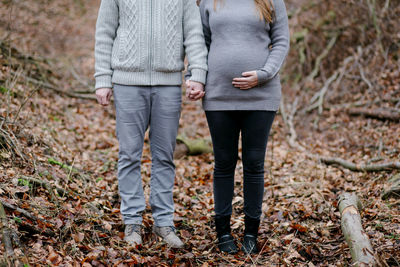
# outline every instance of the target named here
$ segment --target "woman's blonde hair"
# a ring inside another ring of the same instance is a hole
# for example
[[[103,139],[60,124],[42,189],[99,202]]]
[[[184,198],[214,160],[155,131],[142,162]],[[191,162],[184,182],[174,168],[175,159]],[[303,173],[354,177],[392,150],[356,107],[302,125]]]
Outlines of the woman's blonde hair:
[[[260,19],[264,19],[267,23],[271,23],[273,22],[274,14],[274,9],[271,0],[254,0],[260,16]],[[214,10],[216,10],[217,6],[218,3],[222,1],[223,0],[214,0]]]

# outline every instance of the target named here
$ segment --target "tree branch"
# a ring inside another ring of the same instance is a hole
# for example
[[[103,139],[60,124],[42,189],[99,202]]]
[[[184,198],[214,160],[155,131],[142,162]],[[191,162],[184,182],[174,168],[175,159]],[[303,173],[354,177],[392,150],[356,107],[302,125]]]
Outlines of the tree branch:
[[[357,165],[353,163],[340,158],[324,157],[320,157],[320,161],[328,165],[339,165],[343,167],[352,171],[364,172],[385,171],[389,171],[395,169],[400,169],[400,162],[391,162],[379,164],[373,164],[369,165],[365,164]]]
[[[318,74],[320,70],[320,65],[323,59],[329,55],[329,51],[332,49],[336,42],[339,35],[339,31],[337,32],[336,32],[329,42],[327,46],[323,51],[316,59],[315,65],[314,68],[311,73],[307,76],[306,81],[312,81]]]
[[[319,91],[311,98],[310,103],[311,105],[305,110],[308,112],[316,108],[318,108],[318,113],[322,115],[323,107],[324,97],[331,84],[336,80],[338,79],[337,86],[340,82],[340,81],[344,74],[350,61],[354,59],[354,56],[350,56],[343,60],[342,65],[342,67],[336,70],[326,81],[320,91]]]
[[[9,209],[13,210],[18,212],[27,218],[35,222],[40,220],[41,221],[46,222],[45,220],[41,219],[38,218],[33,215],[27,211],[16,206],[8,203],[1,199],[0,200],[0,204],[6,208]]]
[[[58,93],[61,94],[74,98],[84,99],[95,100],[97,101],[97,98],[95,96],[78,94],[62,90],[46,82],[36,80],[23,74],[19,74],[22,78],[31,83],[53,91]],[[16,72],[11,70],[11,73],[16,74]]]
[[[393,112],[389,110],[381,108],[376,109],[358,108],[350,108],[347,112],[351,115],[362,115],[364,116],[378,119],[383,120],[400,121],[400,111],[398,112]]]
[[[49,191],[50,191],[56,190],[59,195],[61,196],[65,196],[71,194],[69,193],[76,194],[75,192],[68,191],[62,188],[56,187],[55,187],[48,182],[31,177],[25,176],[21,176],[21,178],[29,181],[35,184],[45,188]],[[52,192],[48,192],[50,193]]]
[[[11,258],[15,257],[14,256],[14,252],[10,236],[11,232],[9,228],[8,227],[7,217],[3,206],[1,202],[0,203],[0,227],[2,234],[2,241],[4,245],[6,254],[6,259],[7,261],[7,256]]]

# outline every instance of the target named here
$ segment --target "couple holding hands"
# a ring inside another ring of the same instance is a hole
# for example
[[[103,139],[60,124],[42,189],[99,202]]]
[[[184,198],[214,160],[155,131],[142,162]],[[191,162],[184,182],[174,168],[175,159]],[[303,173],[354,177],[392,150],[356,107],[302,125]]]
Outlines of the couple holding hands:
[[[176,233],[173,221],[174,208],[173,201],[173,191],[175,172],[173,157],[181,108],[181,86],[185,54],[188,61],[188,70],[186,74],[186,96],[191,100],[202,100],[212,139],[215,158],[213,184],[215,211],[215,227],[220,251],[236,253],[238,248],[231,234],[230,222],[234,189],[234,176],[238,155],[238,145],[240,133],[242,141],[243,183],[245,226],[242,248],[246,253],[257,253],[257,236],[260,220],[264,188],[264,162],[269,132],[280,103],[281,91],[279,71],[289,50],[289,34],[287,13],[283,0],[201,0],[199,7],[194,0],[101,0],[96,27],[95,64],[96,95],[100,104],[107,106],[113,93],[116,112],[116,131],[119,144],[118,175],[119,191],[121,199],[121,211],[125,226],[125,240],[132,245],[141,245],[142,214],[146,208],[140,168],[145,131],[149,128],[150,147],[152,156],[151,185],[150,203],[154,220],[153,232],[162,238],[170,247],[179,248],[185,246]]]

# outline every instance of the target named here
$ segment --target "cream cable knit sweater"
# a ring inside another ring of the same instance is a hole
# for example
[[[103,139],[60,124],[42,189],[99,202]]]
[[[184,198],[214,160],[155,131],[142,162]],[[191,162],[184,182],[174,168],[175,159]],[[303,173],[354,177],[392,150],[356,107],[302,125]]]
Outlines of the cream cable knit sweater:
[[[111,88],[113,83],[144,86],[151,85],[179,85],[183,82],[181,72],[184,68],[184,57],[186,52],[189,64],[188,68],[191,72],[190,80],[205,83],[207,68],[207,53],[202,28],[199,10],[194,0],[102,0],[96,25],[95,68],[96,89],[101,88]]]

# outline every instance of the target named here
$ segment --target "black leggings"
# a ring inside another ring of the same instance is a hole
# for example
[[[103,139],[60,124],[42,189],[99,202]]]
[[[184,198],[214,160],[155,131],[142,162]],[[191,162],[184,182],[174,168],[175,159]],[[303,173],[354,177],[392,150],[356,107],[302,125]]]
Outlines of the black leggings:
[[[212,138],[215,159],[214,176],[214,192],[215,214],[217,217],[224,216],[228,216],[232,214],[232,201],[234,190],[234,177],[235,169],[238,157],[238,145],[240,131],[242,134],[242,158],[244,173],[244,212],[246,216],[256,219],[259,219],[261,215],[264,186],[264,164],[266,148],[269,134],[275,115],[275,111],[206,111],[206,115]]]

